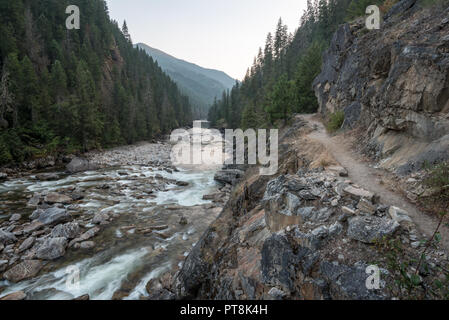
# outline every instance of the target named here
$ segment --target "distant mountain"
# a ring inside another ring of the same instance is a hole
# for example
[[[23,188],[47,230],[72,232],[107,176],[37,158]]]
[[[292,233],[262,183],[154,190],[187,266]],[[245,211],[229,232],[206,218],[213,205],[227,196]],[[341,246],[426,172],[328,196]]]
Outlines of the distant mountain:
[[[221,98],[223,91],[230,89],[235,85],[236,81],[222,71],[204,68],[197,65],[174,57],[160,50],[153,48],[139,42],[136,46],[142,49],[155,60],[164,71],[177,83],[180,90],[189,97],[192,105],[197,111],[197,116],[206,116],[208,108],[213,104],[215,97]]]

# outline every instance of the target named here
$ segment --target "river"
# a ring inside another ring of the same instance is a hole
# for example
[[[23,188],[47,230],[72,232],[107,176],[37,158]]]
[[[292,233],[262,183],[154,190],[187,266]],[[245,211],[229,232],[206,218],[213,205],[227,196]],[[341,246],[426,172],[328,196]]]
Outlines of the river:
[[[32,248],[18,255],[17,248],[26,236],[20,237],[20,228],[30,223],[29,216],[37,207],[27,204],[33,196],[56,192],[68,195],[82,194],[83,198],[62,206],[70,212],[73,220],[85,230],[95,227],[91,219],[98,213],[105,213],[112,218],[99,224],[101,231],[92,239],[96,245],[92,248],[84,249],[69,247],[64,256],[52,261],[45,261],[45,265],[36,277],[15,283],[4,280],[0,280],[0,296],[23,290],[28,299],[73,299],[87,293],[91,299],[105,300],[112,299],[143,299],[149,295],[145,288],[148,281],[181,267],[184,259],[207,227],[219,214],[222,204],[203,199],[204,195],[219,192],[220,186],[213,180],[216,169],[175,169],[153,164],[155,160],[142,159],[142,149],[155,148],[166,145],[145,144],[135,147],[119,148],[109,153],[95,154],[108,162],[103,168],[69,175],[64,171],[50,171],[59,177],[52,181],[40,181],[35,174],[13,179],[0,183],[0,222],[3,229],[13,224],[12,230],[18,230],[17,242],[12,253],[0,252],[0,259],[21,260]],[[37,237],[34,248],[38,247],[39,240],[49,237],[52,227]],[[22,215],[20,221],[11,223],[9,219],[14,212]],[[110,161],[114,159],[134,159],[125,161]]]

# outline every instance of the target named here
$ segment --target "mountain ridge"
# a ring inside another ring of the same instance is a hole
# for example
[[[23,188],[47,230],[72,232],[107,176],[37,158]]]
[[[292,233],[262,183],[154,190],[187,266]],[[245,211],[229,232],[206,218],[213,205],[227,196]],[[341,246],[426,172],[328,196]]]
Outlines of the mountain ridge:
[[[221,70],[205,68],[194,63],[178,58],[159,49],[147,45],[143,43],[136,43],[135,47],[142,49],[157,62],[160,67],[177,83],[181,91],[188,95],[192,103],[196,108],[198,116],[206,115],[208,109],[212,104],[216,98],[220,98],[223,92],[232,88],[235,84],[237,80],[231,77]]]

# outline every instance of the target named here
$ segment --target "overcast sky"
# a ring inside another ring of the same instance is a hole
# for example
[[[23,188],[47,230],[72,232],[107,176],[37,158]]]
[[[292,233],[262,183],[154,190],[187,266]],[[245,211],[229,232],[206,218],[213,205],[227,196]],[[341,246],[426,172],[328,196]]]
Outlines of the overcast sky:
[[[125,18],[134,43],[142,42],[150,46],[161,50],[178,58],[195,63],[203,67],[221,70],[227,73],[232,77],[241,80],[245,75],[247,68],[251,65],[259,47],[264,45],[267,33],[274,32],[279,16],[288,25],[290,33],[299,26],[299,21],[306,4],[306,0],[106,0],[109,8],[111,18],[118,21],[121,26]]]

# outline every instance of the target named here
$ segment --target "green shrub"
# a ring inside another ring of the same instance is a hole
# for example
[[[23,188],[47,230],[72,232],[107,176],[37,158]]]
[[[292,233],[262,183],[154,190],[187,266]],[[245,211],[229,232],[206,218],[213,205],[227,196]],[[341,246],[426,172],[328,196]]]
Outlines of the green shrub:
[[[350,4],[347,10],[347,15],[345,20],[350,21],[356,18],[361,17],[366,15],[366,8],[371,5],[378,5],[382,4],[383,1],[379,0],[353,0]]]
[[[7,145],[3,140],[1,136],[0,138],[0,166],[3,165],[5,165],[9,163],[13,160],[12,156]]]
[[[337,112],[330,114],[329,119],[326,126],[328,131],[328,132],[333,133],[340,129],[342,126],[345,118],[344,113],[343,111],[337,111]]]
[[[425,166],[427,171],[427,176],[424,180],[425,185],[433,190],[432,194],[431,199],[434,203],[440,203],[449,204],[449,162],[445,162],[432,167],[428,166],[429,165]]]

